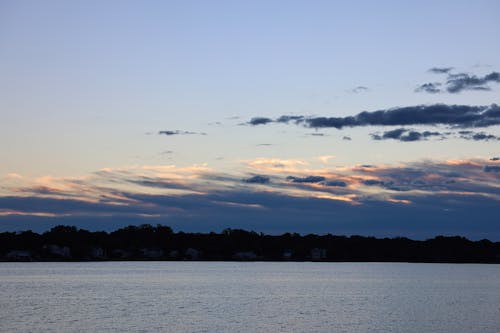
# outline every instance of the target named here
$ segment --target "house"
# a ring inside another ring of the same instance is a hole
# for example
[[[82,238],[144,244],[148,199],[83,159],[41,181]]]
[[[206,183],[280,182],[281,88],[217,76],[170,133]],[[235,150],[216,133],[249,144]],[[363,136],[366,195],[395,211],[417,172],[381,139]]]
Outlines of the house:
[[[189,248],[185,251],[185,255],[187,259],[192,260],[199,260],[201,257],[201,252],[198,250],[193,248]]]
[[[93,259],[100,259],[104,258],[104,250],[100,247],[92,247],[90,250],[90,257]]]
[[[249,261],[256,260],[258,257],[255,253],[251,251],[246,251],[248,252],[237,252],[233,254],[232,258],[236,260]]]
[[[311,260],[323,260],[327,258],[327,250],[322,248],[314,248],[310,250],[310,254]]]
[[[61,246],[53,244],[48,244],[50,245],[45,245],[44,248],[45,249],[51,254],[57,256],[65,258],[70,258],[71,256],[71,252],[69,247],[65,246]]]
[[[163,250],[159,249],[148,248],[144,248],[140,250],[142,255],[143,256],[147,258],[152,258],[150,259],[158,258],[162,257],[164,254]]]
[[[31,254],[29,251],[25,250],[11,250],[13,251],[9,251],[5,256],[5,258],[9,260],[24,261],[29,261],[33,258],[31,258]]]
[[[293,251],[291,249],[287,249],[283,251],[282,255],[282,259],[286,260],[290,260],[291,259],[293,255]]]

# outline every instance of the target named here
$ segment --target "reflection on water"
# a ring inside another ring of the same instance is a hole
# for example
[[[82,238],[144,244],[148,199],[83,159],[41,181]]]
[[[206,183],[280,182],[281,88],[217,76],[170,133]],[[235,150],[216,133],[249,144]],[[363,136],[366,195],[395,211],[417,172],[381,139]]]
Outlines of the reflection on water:
[[[459,332],[498,332],[500,328],[500,265],[409,264],[395,263],[294,263],[179,262],[103,262],[99,263],[0,263],[0,332],[82,332],[101,331],[124,332]]]

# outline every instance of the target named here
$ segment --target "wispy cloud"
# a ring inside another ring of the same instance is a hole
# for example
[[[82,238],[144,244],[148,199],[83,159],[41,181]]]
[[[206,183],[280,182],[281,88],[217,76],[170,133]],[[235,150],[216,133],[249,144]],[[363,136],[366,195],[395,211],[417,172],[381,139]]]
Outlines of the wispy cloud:
[[[455,105],[439,104],[434,104],[430,105],[422,105],[402,107],[373,111],[365,111],[353,116],[341,117],[315,117],[295,116],[292,120],[285,116],[279,117],[275,120],[268,118],[252,118],[248,124],[253,125],[262,125],[272,123],[286,123],[291,122],[312,128],[332,128],[341,129],[347,127],[372,126],[394,126],[417,125],[445,125],[464,128],[471,127],[486,127],[500,124],[500,107],[494,103],[488,106]],[[289,121],[281,121],[283,117]]]
[[[487,91],[491,90],[489,83],[500,83],[500,73],[496,72],[491,72],[483,76],[481,76],[465,73],[451,73],[452,67],[447,67],[445,68],[432,68],[428,71],[437,74],[448,74],[446,79],[443,83],[437,82],[433,82],[425,83],[416,88],[415,91],[418,92],[437,93],[446,92],[454,94],[469,90],[482,91]]]
[[[254,117],[247,123],[250,125],[256,126],[257,125],[265,125],[265,124],[273,122],[273,120],[269,118],[261,117]]]
[[[460,137],[460,138],[468,140],[479,141],[495,141],[500,140],[500,137],[497,136],[492,134],[488,134],[484,132],[463,131],[459,131]]]
[[[206,133],[202,132],[197,132],[178,130],[162,130],[157,133],[160,135],[172,136],[175,135],[206,135]]]
[[[488,165],[484,166],[484,171],[487,172],[500,172],[500,165]]]
[[[457,93],[461,92],[465,90],[491,90],[487,83],[500,83],[500,73],[496,72],[492,72],[482,77],[474,75],[470,75],[466,73],[450,74],[446,82],[446,90],[450,93]]]
[[[442,92],[441,87],[440,89],[441,83],[437,82],[430,82],[421,85],[414,90],[417,92],[425,92],[429,93],[434,94]]]
[[[428,70],[429,72],[437,74],[446,74],[453,70],[453,67],[433,67]]]
[[[378,133],[373,133],[369,135],[375,140],[383,140],[392,139],[407,142],[426,140],[430,137],[439,137],[443,138],[444,136],[440,132],[432,131],[423,131],[421,132],[404,128],[400,128],[392,130],[383,132],[382,134]]]
[[[326,178],[322,176],[310,176],[302,177],[288,176],[286,179],[292,182],[297,183],[319,183],[325,180]]]
[[[369,91],[369,88],[364,86],[358,86],[350,90],[351,93],[357,94]]]
[[[304,226],[303,222],[323,224],[334,217],[357,224],[370,219],[386,217],[380,228],[387,227],[387,216],[396,214],[446,220],[450,213],[442,208],[460,210],[454,218],[460,217],[462,225],[469,223],[462,218],[467,212],[480,211],[484,214],[497,214],[500,200],[500,160],[480,159],[437,161],[423,161],[393,165],[348,166],[338,167],[321,164],[316,158],[288,160],[275,158],[245,161],[240,170],[235,170],[230,174],[219,172],[203,165],[196,165],[183,167],[150,165],[104,169],[85,177],[71,178],[44,177],[33,180],[23,179],[23,184],[11,184],[8,192],[0,195],[0,219],[41,219],[59,224],[63,221],[90,221],[106,219],[112,221],[144,221],[154,218],[179,227],[191,225],[195,230],[217,226],[256,226],[257,221],[288,231]],[[409,219],[400,220],[399,230],[407,230]],[[478,230],[475,221],[468,230]],[[275,221],[288,221],[287,225]],[[461,207],[468,208],[460,212]]]
[[[254,175],[253,177],[247,178],[243,180],[246,183],[263,184],[267,184],[270,183],[270,177],[263,175]]]

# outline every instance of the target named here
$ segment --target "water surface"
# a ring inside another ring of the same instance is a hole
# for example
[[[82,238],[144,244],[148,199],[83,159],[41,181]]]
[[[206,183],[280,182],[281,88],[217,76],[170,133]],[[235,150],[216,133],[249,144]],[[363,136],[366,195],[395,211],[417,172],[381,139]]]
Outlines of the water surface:
[[[361,263],[296,263],[290,262],[266,263],[205,262],[100,262],[96,263],[0,263],[0,332],[7,332],[231,332],[500,332],[500,265],[449,264]]]

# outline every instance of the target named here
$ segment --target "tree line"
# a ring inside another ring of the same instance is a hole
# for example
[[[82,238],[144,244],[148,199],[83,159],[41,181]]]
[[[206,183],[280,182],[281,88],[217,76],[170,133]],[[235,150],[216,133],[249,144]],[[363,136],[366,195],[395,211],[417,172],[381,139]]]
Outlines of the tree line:
[[[44,233],[37,233],[30,231],[0,233],[0,261],[58,261],[115,260],[211,260],[229,261],[233,260],[264,261],[304,261],[423,262],[480,263],[500,263],[500,243],[487,240],[472,241],[460,236],[449,237],[439,236],[424,241],[414,240],[402,237],[390,238],[374,238],[376,237],[325,235],[287,233],[280,235],[271,235],[238,229],[226,229],[219,233],[196,233],[174,232],[170,227],[161,225],[154,226],[146,224],[138,226],[130,226],[110,232],[98,231],[93,232],[71,226],[57,226]]]

